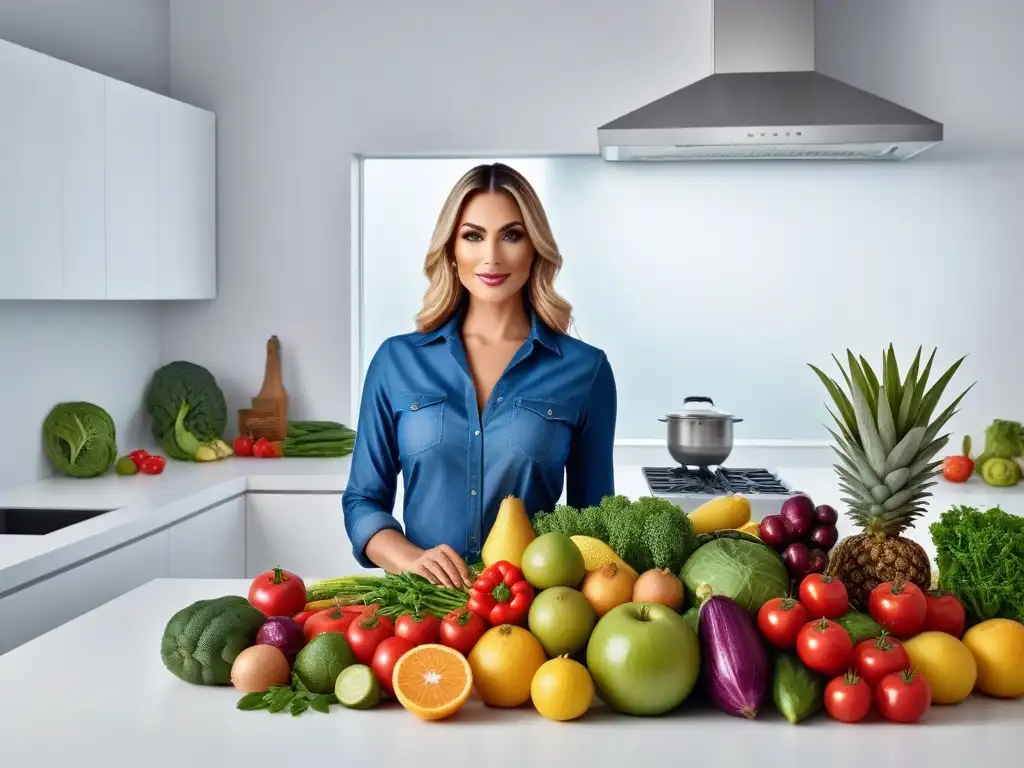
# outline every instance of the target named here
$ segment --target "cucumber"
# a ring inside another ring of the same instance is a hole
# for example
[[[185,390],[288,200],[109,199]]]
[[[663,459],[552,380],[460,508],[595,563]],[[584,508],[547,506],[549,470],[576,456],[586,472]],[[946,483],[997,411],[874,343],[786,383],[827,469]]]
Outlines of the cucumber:
[[[336,680],[335,689],[335,696],[340,704],[350,709],[364,710],[373,708],[379,704],[381,697],[381,689],[378,679],[370,667],[362,664],[354,664],[343,669]]]
[[[779,653],[774,661],[772,688],[773,700],[780,713],[792,724],[797,724],[815,715],[822,709],[825,683],[824,677],[808,669],[793,653]]]

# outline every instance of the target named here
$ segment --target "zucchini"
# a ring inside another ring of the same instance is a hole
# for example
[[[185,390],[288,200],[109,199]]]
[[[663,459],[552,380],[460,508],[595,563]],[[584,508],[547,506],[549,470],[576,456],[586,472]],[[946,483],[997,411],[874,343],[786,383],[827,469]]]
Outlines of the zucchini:
[[[815,715],[822,709],[825,684],[824,678],[806,667],[794,653],[779,653],[774,662],[772,688],[773,700],[780,713],[792,724],[797,724]]]

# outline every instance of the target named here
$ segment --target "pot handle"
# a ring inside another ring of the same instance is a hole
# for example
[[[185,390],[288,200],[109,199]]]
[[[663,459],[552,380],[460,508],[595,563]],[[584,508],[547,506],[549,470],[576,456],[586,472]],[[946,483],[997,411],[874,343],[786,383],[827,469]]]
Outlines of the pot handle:
[[[663,417],[658,419],[659,422],[667,423],[668,419]]]
[[[714,406],[714,402],[710,397],[702,396],[690,396],[684,398],[683,405],[693,402],[704,402]]]

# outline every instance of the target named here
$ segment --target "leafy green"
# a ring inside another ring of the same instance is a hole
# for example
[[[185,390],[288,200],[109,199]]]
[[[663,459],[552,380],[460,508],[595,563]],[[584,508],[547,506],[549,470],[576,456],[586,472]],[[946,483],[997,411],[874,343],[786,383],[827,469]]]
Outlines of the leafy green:
[[[699,604],[712,595],[728,597],[747,610],[756,613],[769,599],[785,596],[789,589],[789,575],[783,561],[775,554],[762,545],[740,539],[717,538],[702,546],[685,562],[680,575],[689,595]]]
[[[558,505],[549,512],[540,512],[534,517],[533,524],[538,536],[555,530],[569,536],[589,536],[605,542],[626,562],[639,573],[654,568],[667,568],[676,573],[697,546],[691,522],[687,516],[678,506],[667,500],[655,497],[641,497],[633,501],[622,495],[605,496],[598,506],[590,506],[581,510],[565,505]]]
[[[58,470],[72,477],[85,478],[102,475],[113,465],[117,458],[116,431],[115,423],[109,413],[101,407],[87,402],[65,402],[55,405],[44,419],[42,430],[44,452]]]
[[[187,411],[183,421],[184,428],[201,442],[221,438],[227,426],[227,407],[224,394],[209,370],[196,364],[184,361],[176,361],[164,365],[155,372],[145,394],[145,406],[152,419],[151,429],[154,439],[163,445],[166,437],[174,431],[176,420],[183,405]]]
[[[997,506],[984,511],[965,505],[956,505],[945,511],[929,530],[936,549],[940,588],[955,595],[963,604],[971,624],[997,617],[1024,621],[1024,519],[1007,513]]]

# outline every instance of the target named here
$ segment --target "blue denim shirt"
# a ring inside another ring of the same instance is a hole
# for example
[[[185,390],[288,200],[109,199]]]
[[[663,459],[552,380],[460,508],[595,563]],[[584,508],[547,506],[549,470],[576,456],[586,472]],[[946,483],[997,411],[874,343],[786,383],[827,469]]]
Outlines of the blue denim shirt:
[[[365,378],[349,480],[343,496],[344,521],[356,559],[366,567],[374,567],[364,553],[368,541],[382,529],[402,530],[393,513],[399,471],[404,481],[404,535],[422,549],[446,543],[471,563],[476,561],[503,498],[512,495],[522,499],[529,515],[554,508],[566,485],[566,503],[578,507],[599,503],[602,497],[614,493],[613,448],[617,401],[614,375],[604,352],[577,339],[552,331],[532,312],[532,331],[497,383],[481,415],[460,332],[461,313],[435,331],[390,337],[375,353]]]

